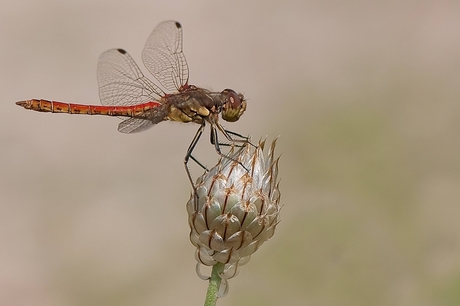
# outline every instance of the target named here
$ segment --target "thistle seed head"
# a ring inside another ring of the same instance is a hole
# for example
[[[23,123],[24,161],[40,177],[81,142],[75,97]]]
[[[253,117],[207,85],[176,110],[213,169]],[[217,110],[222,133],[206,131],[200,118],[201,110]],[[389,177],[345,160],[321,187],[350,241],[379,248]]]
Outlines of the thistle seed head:
[[[269,148],[268,156],[264,157],[263,153],[265,141],[260,142],[255,149],[251,144],[246,144],[239,148],[233,148],[228,156],[220,159],[219,163],[196,180],[195,190],[187,204],[188,219],[191,230],[190,239],[196,250],[195,256],[199,265],[213,266],[218,262],[226,264],[221,277],[228,280],[238,273],[238,267],[248,262],[251,255],[266,241],[273,236],[276,226],[279,222],[278,218],[281,207],[279,203],[280,197],[278,174],[278,165],[279,157],[275,158],[274,154],[276,139]]]

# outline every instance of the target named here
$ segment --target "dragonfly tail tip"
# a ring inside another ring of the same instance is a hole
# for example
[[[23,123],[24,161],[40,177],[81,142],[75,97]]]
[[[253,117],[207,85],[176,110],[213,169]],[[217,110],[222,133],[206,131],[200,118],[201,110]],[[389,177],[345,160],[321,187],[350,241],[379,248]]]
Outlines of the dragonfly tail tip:
[[[27,103],[27,101],[20,101],[16,102],[16,105],[23,107],[25,107],[25,106]]]

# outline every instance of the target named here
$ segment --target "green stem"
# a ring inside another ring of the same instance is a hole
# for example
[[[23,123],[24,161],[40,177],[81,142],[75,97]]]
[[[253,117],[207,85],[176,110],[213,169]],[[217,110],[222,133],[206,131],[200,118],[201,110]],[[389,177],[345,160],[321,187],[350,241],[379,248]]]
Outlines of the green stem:
[[[225,264],[217,262],[214,266],[213,265],[210,281],[209,279],[209,284],[206,296],[206,298],[204,306],[215,306],[218,298],[218,292],[220,287],[221,281],[219,274],[223,272],[225,265]]]

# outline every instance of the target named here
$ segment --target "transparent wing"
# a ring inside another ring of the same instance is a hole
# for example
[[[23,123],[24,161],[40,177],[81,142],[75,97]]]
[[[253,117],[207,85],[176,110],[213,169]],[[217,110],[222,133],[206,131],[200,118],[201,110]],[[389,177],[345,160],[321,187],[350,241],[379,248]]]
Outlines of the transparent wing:
[[[162,86],[170,92],[177,91],[183,85],[188,83],[189,72],[187,63],[182,48],[182,27],[180,23],[175,21],[166,21],[158,25],[151,34],[146,43],[142,56],[144,64],[149,71]]]
[[[143,75],[140,69],[130,55],[122,49],[112,49],[103,53],[99,58],[97,74],[98,75],[99,91],[100,100],[103,105],[120,106],[128,106],[140,104],[153,101],[161,102],[161,98],[165,93],[156,85]],[[158,107],[151,110],[141,118],[130,118],[125,120],[119,124],[118,131],[125,133],[131,133],[144,130],[163,120],[166,116],[165,109],[161,104]]]
[[[167,115],[167,105],[159,105],[159,106],[149,110],[141,117],[143,118],[138,117],[134,118],[129,118],[121,122],[118,127],[118,131],[125,133],[130,133],[139,132],[144,130],[164,120]]]
[[[118,127],[118,131],[124,133],[133,133],[142,131],[147,129],[154,125],[153,124],[153,123],[149,120],[134,118],[129,118],[119,123]]]
[[[99,59],[97,73],[98,77],[100,101],[104,105],[117,105],[121,106],[134,105],[154,101],[160,101],[161,96],[165,94],[158,86],[144,76],[138,66],[129,54],[122,49],[112,49],[103,53]]]

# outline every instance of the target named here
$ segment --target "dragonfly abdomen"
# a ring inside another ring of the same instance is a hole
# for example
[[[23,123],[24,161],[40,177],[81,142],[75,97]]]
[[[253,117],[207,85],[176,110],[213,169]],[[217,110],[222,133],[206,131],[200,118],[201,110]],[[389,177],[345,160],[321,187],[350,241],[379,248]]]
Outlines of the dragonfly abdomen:
[[[43,112],[62,113],[76,114],[97,115],[117,116],[132,117],[138,117],[143,115],[149,110],[160,106],[161,104],[157,102],[149,102],[131,106],[107,106],[85,105],[68,103],[39,99],[32,99],[30,100],[16,102],[16,104],[25,108],[26,109]]]

